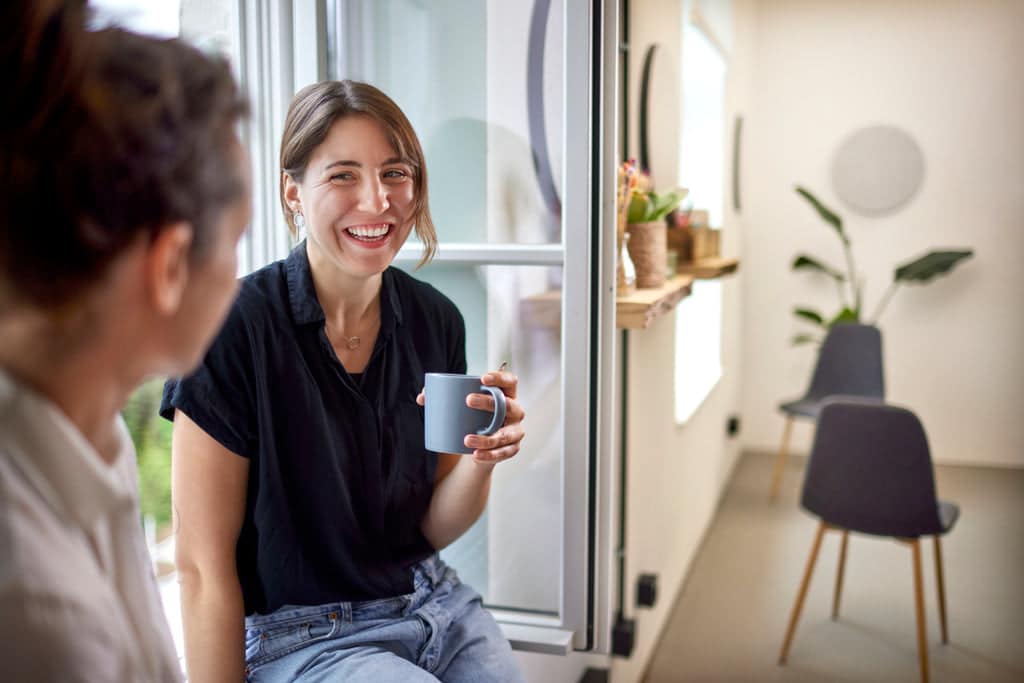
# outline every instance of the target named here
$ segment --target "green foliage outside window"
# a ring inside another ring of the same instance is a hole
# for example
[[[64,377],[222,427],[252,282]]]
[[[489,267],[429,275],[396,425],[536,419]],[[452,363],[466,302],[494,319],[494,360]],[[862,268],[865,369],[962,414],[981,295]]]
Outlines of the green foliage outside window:
[[[158,413],[164,383],[162,379],[153,379],[139,387],[130,398],[122,412],[137,451],[141,511],[144,516],[153,516],[159,528],[169,524],[171,519],[171,423],[161,418]]]

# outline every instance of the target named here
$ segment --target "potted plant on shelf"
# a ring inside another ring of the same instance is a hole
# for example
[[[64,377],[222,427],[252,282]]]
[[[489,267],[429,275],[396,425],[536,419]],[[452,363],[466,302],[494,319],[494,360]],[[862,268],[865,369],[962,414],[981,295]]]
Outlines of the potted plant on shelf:
[[[679,188],[663,193],[653,191],[634,191],[631,195],[627,214],[628,252],[636,270],[636,286],[640,288],[654,288],[663,285],[666,279],[667,245],[667,232],[666,217],[678,207],[687,194],[687,190]]]
[[[795,191],[808,202],[839,237],[844,253],[846,264],[845,272],[803,253],[797,255],[792,264],[792,269],[821,273],[833,280],[838,293],[839,311],[831,316],[806,307],[794,307],[794,315],[802,321],[812,324],[821,332],[827,332],[832,325],[845,322],[865,323],[875,325],[898,286],[904,283],[927,283],[937,276],[950,271],[961,261],[974,255],[971,249],[956,249],[934,250],[895,268],[891,284],[870,317],[863,319],[863,282],[856,270],[848,233],[844,230],[841,217],[824,205],[807,189],[797,186]],[[821,337],[814,333],[801,333],[792,338],[793,344],[820,343]]]

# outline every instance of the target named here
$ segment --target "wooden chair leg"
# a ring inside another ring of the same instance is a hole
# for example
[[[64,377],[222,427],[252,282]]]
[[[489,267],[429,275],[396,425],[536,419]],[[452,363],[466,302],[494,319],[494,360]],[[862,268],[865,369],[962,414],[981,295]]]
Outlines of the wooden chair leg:
[[[943,564],[940,537],[937,535],[933,537],[937,583],[938,599],[942,641],[943,644],[948,644],[948,639],[946,604],[944,582]]]
[[[924,604],[920,544],[919,539],[913,539],[911,545],[913,560],[914,584],[917,630],[921,683],[928,683],[929,678],[928,665],[928,658]]]
[[[849,532],[844,529],[842,533],[839,558],[834,593],[832,612],[832,619],[837,620],[838,616],[840,600],[843,582]]]
[[[774,467],[770,493],[770,500],[774,501],[777,497],[779,490],[782,476],[786,462],[791,431],[794,418],[791,416],[787,416],[780,449],[777,455]]]
[[[825,523],[821,522],[817,530],[810,554],[807,561],[804,574],[791,615],[778,661],[778,665],[783,665],[786,661],[791,643],[809,585],[824,534],[828,527]]]

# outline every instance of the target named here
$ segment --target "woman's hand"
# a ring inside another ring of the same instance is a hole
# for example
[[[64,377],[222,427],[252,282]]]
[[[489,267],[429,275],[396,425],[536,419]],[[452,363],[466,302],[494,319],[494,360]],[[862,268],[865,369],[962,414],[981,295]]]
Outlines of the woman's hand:
[[[476,462],[484,464],[495,464],[513,457],[520,451],[520,443],[525,435],[522,423],[526,413],[516,399],[517,393],[518,377],[509,371],[493,371],[482,376],[482,384],[501,388],[506,397],[506,415],[504,425],[492,435],[466,435],[464,442],[466,446],[475,449],[472,455]],[[475,393],[467,396],[467,405],[475,409],[494,412],[495,402],[491,395]]]
[[[511,372],[499,370],[482,375],[481,380],[484,385],[500,387],[506,397],[506,414],[503,426],[491,435],[467,435],[464,440],[465,446],[475,449],[471,456],[477,463],[493,465],[513,457],[520,451],[520,443],[525,435],[522,423],[526,413],[516,399],[517,393],[518,377]],[[488,394],[473,393],[467,396],[466,402],[469,407],[493,413],[495,407],[494,398]],[[422,390],[416,400],[419,405],[425,405],[425,397]]]

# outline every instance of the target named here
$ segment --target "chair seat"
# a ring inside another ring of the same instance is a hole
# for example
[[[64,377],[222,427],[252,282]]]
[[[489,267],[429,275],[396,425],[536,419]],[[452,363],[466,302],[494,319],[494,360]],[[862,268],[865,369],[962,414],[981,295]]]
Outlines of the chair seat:
[[[822,402],[819,400],[805,397],[794,401],[791,401],[780,404],[780,409],[786,414],[816,419],[821,409]]]
[[[958,519],[960,511],[956,504],[949,502],[939,500],[938,507],[939,520],[942,527],[942,534],[950,531]]]
[[[824,396],[805,396],[799,399],[780,404],[780,409],[788,414],[817,419],[826,399],[836,399],[853,400],[863,403],[871,403],[884,404],[884,399],[877,397],[844,395],[839,394]]]

